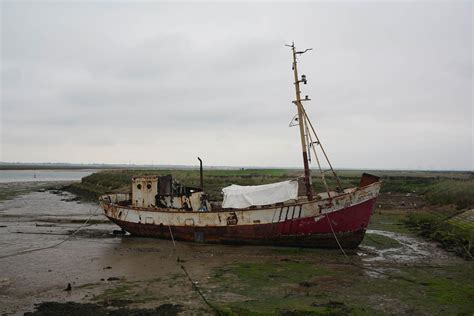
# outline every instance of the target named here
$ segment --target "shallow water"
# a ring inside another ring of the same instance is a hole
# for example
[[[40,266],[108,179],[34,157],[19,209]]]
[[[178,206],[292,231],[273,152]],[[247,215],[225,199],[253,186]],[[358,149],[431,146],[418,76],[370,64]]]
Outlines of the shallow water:
[[[73,170],[42,170],[0,170],[0,183],[27,182],[59,181],[77,181],[86,176],[98,171],[98,170],[83,169]]]
[[[34,249],[51,245],[66,237],[73,231],[79,228],[88,219],[95,219],[102,218],[108,224],[101,213],[97,204],[89,203],[71,202],[75,195],[65,192],[55,194],[50,191],[32,192],[18,196],[10,200],[3,201],[0,205],[0,258],[30,249]],[[102,225],[94,225],[93,229],[103,229]]]

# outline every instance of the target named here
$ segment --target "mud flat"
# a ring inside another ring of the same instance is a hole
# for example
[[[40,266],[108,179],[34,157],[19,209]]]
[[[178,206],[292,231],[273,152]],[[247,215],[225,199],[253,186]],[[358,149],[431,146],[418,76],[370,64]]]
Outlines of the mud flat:
[[[464,260],[409,232],[399,221],[406,215],[396,210],[379,208],[374,216],[363,244],[355,251],[345,256],[338,250],[213,245],[177,242],[175,248],[172,241],[115,235],[111,232],[118,228],[103,217],[95,203],[86,202],[69,193],[37,187],[31,190],[27,188],[13,197],[0,202],[0,314],[22,315],[27,312],[39,315],[89,314],[106,315],[145,314],[150,315],[199,314],[204,315],[220,313],[241,315],[256,314],[274,315],[329,314],[347,315],[352,314],[418,314],[423,315],[472,314],[474,310],[474,270],[471,261]]]

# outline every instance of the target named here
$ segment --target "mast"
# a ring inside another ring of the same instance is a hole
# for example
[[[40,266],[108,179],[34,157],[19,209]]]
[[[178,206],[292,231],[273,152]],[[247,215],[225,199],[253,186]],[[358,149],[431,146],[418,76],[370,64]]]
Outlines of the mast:
[[[305,133],[305,116],[302,103],[300,87],[300,83],[302,82],[306,85],[306,76],[303,74],[300,81],[298,77],[297,64],[297,59],[295,55],[302,54],[311,49],[307,49],[304,51],[296,51],[294,43],[291,45],[285,45],[291,47],[293,56],[294,85],[295,85],[296,100],[292,102],[297,106],[298,118],[298,122],[300,133],[303,160],[304,168],[304,179],[307,196],[308,200],[313,200],[313,196],[311,184],[311,175],[309,167],[308,158],[307,147]],[[304,100],[309,100],[307,95]]]

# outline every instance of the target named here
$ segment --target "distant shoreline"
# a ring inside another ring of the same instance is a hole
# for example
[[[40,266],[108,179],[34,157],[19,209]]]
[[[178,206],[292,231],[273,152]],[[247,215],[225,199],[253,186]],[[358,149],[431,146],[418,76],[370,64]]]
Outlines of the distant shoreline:
[[[0,162],[0,170],[112,170],[116,169],[139,170],[190,170],[199,169],[198,165],[155,165],[119,164],[80,164],[58,163],[22,163]],[[387,169],[375,168],[371,169],[363,168],[337,168],[336,166],[335,171],[353,171],[376,172],[408,172],[406,173],[417,172],[444,173],[474,173],[474,170],[459,170],[455,169],[451,170],[410,169]],[[254,166],[214,166],[204,165],[204,168],[210,170],[263,170],[304,170],[300,167],[276,167]]]
[[[53,171],[56,170],[93,170],[112,169],[116,169],[118,168],[88,167],[85,166],[81,167],[69,167],[41,166],[35,166],[29,165],[27,166],[0,166],[0,170],[20,170],[25,171],[32,170],[30,171],[41,170],[49,170]]]

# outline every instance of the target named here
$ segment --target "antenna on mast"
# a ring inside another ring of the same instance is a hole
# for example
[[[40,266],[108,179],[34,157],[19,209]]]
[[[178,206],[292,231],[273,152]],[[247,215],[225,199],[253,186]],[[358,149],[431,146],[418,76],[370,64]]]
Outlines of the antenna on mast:
[[[294,81],[296,98],[297,99],[291,102],[297,106],[298,113],[292,120],[289,127],[299,125],[304,167],[304,174],[305,186],[308,200],[312,200],[313,196],[311,182],[311,173],[309,167],[309,161],[311,161],[310,150],[312,149],[320,172],[322,181],[326,188],[329,198],[330,196],[330,191],[316,151],[316,147],[319,146],[337,182],[337,187],[341,192],[342,188],[339,179],[331,164],[327,155],[303,106],[303,102],[311,100],[307,94],[304,99],[301,99],[300,83],[307,84],[307,80],[306,75],[301,75],[301,80],[298,75],[297,64],[297,55],[301,55],[312,50],[312,48],[308,48],[302,51],[298,51],[297,52],[293,41],[291,45],[285,44],[285,46],[292,48],[293,61]],[[298,124],[291,124],[295,121],[298,121]],[[315,140],[313,140],[312,133],[314,136]]]

